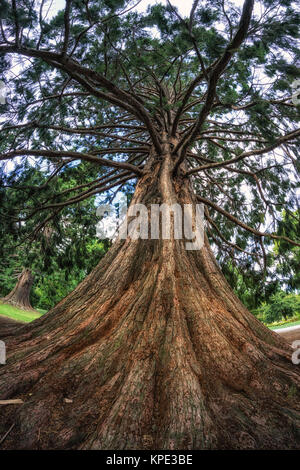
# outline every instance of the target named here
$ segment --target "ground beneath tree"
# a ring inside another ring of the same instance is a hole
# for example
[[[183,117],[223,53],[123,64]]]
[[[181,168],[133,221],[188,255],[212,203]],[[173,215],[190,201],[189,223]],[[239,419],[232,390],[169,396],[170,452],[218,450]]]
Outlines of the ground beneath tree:
[[[300,340],[300,325],[298,325],[296,326],[283,328],[276,330],[278,329],[273,330],[286,340],[287,342],[292,343],[297,340]]]
[[[14,330],[17,328],[25,324],[25,323],[18,321],[12,319],[5,316],[0,315],[0,341],[2,336],[6,336],[9,330],[10,331]]]
[[[22,309],[9,304],[0,303],[0,315],[11,319],[17,321],[25,323],[31,322],[35,320],[45,313],[44,311],[30,310],[24,310]]]

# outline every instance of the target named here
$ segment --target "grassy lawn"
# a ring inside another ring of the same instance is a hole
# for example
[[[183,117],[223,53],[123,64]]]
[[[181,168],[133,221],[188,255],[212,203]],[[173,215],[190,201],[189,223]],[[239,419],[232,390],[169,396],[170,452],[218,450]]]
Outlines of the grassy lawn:
[[[6,316],[15,320],[23,322],[30,322],[38,318],[43,314],[46,312],[42,310],[37,311],[40,313],[25,311],[10,305],[0,303],[0,315]]]

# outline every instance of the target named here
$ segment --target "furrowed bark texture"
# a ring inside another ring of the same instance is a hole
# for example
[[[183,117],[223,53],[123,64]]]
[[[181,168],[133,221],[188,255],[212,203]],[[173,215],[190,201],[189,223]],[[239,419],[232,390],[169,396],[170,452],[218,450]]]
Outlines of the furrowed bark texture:
[[[7,337],[8,364],[0,367],[0,399],[22,398],[25,404],[1,407],[0,431],[3,435],[12,423],[17,423],[1,447],[9,449],[237,449],[268,448],[293,449],[299,447],[299,369],[291,361],[292,350],[284,340],[261,324],[238,300],[223,277],[206,239],[204,247],[197,251],[187,251],[183,240],[117,240],[98,266],[74,291],[47,314],[30,325],[22,326],[15,335]],[[157,203],[195,203],[188,179],[172,176],[170,158],[165,155],[163,159],[154,159],[137,186],[133,202],[146,204]]]
[[[23,324],[24,326],[24,322],[17,321],[5,316],[0,315],[0,332],[1,338],[15,333],[17,329],[19,329]],[[1,417],[1,412],[0,415]]]
[[[34,310],[30,302],[30,294],[34,278],[32,274],[30,269],[23,269],[22,273],[18,276],[18,280],[13,290],[5,297],[0,300],[4,303],[10,304],[24,310]]]

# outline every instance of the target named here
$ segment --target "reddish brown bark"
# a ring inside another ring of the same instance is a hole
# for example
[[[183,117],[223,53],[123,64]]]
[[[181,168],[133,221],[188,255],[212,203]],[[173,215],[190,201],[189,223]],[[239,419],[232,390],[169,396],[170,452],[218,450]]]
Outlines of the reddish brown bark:
[[[7,406],[1,409],[0,431],[4,434],[12,423],[17,423],[2,446],[11,449],[195,449],[299,448],[299,368],[291,362],[292,350],[284,340],[261,324],[238,300],[223,277],[206,239],[204,247],[198,251],[187,251],[182,240],[128,240],[118,240],[97,267],[74,291],[47,314],[30,325],[23,326],[14,336],[7,337],[8,364],[0,369],[0,399],[21,398],[25,401],[22,406]],[[154,203],[195,203],[188,181],[178,176],[173,180],[170,156],[164,155],[163,163],[157,159],[148,166],[147,173],[138,183],[133,202]],[[65,398],[72,399],[73,403],[65,403]]]
[[[16,285],[12,291],[5,297],[1,299],[2,302],[13,305],[21,309],[26,310],[34,310],[30,302],[30,294],[34,278],[32,274],[30,269],[25,268],[19,276]]]
[[[16,330],[21,327],[24,323],[24,322],[17,321],[5,316],[0,315],[0,333],[1,337],[7,336],[15,333]]]

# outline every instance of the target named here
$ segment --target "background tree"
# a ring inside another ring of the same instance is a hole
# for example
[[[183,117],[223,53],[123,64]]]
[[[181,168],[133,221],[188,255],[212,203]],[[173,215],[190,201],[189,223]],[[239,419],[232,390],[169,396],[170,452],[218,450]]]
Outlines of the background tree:
[[[283,291],[280,291],[270,297],[269,304],[262,304],[255,312],[259,318],[263,319],[266,323],[272,323],[280,321],[283,319],[286,320],[290,317],[294,317],[299,316],[300,312],[300,296],[293,294],[287,294]]]
[[[276,273],[281,282],[285,284],[288,290],[295,290],[299,292],[300,286],[300,274],[299,270],[300,260],[300,250],[299,246],[289,247],[284,240],[275,241],[274,254]],[[280,235],[288,232],[292,237],[296,237],[300,233],[299,216],[299,207],[298,210],[294,212],[288,211],[284,211],[282,215],[282,219],[279,224],[278,233]]]
[[[0,269],[0,297],[4,297],[3,302],[10,303],[25,309],[32,308],[29,301],[30,296],[33,307],[47,310],[51,308],[76,287],[99,261],[107,250],[110,244],[108,240],[99,240],[96,236],[96,227],[98,220],[96,215],[95,196],[76,204],[76,210],[70,206],[66,207],[59,214],[55,214],[40,228],[40,212],[33,212],[26,221],[20,222],[25,207],[28,211],[28,197],[33,197],[34,201],[51,199],[52,193],[47,184],[57,170],[41,165],[34,166],[30,165],[21,172],[18,164],[14,169],[2,175],[2,186],[0,192],[2,225],[1,230],[0,252],[2,261]],[[23,271],[28,276],[30,270],[30,281],[28,288],[33,287],[31,294],[27,292],[27,301],[19,303],[15,298],[7,298],[8,293],[15,292],[16,279]],[[56,176],[55,187],[66,192],[78,176],[77,168],[69,167]]]
[[[30,300],[30,296],[32,285],[34,281],[34,278],[30,269],[23,269],[19,275],[15,286],[10,293],[0,300],[6,304],[10,304],[21,309],[26,310],[33,310]]]
[[[295,126],[298,111],[291,99],[291,84],[298,73],[295,65],[298,55],[295,42],[299,17],[291,1],[259,1],[253,13],[254,1],[245,0],[242,10],[227,1],[194,1],[188,18],[182,18],[171,4],[151,6],[145,15],[136,13],[133,3],[120,0],[86,1],[66,0],[65,9],[48,21],[45,5],[27,0],[3,2],[0,52],[11,92],[2,111],[5,122],[2,129],[1,161],[30,158],[77,168],[81,175],[96,171],[94,182],[87,179],[64,192],[53,189],[52,200],[28,201],[20,219],[26,221],[35,209],[42,215],[41,226],[65,207],[112,189],[119,190],[125,183],[137,185],[131,203],[205,204],[208,238],[261,264],[263,270],[268,268],[268,240],[281,240],[299,246],[288,234],[277,235],[282,208],[296,211],[295,200],[297,143],[300,132]],[[118,239],[92,273],[66,298],[43,317],[8,337],[9,362],[0,372],[0,393],[3,398],[22,396],[26,403],[16,411],[6,409],[0,427],[3,432],[14,422],[15,426],[5,442],[6,448],[94,448],[102,449],[163,448],[298,448],[299,371],[291,361],[292,350],[279,336],[265,328],[240,302],[225,281],[206,238],[202,250],[186,251],[184,240],[131,240]],[[8,72],[19,62],[22,72],[12,81]],[[73,399],[72,408],[64,406],[64,397]]]
[[[274,240],[266,248],[265,259],[267,269],[263,269],[259,263],[252,263],[250,257],[246,257],[243,253],[227,249],[221,244],[216,245],[217,252],[216,254],[221,266],[223,273],[235,292],[245,305],[251,310],[256,309],[262,303],[268,303],[270,299],[274,294],[283,292],[283,288],[287,293],[292,292],[298,293],[300,287],[299,280],[300,251],[298,246],[292,246],[284,240]],[[299,227],[299,212],[287,213],[283,211],[279,220],[278,226],[277,235],[287,234],[295,240],[300,232]]]

